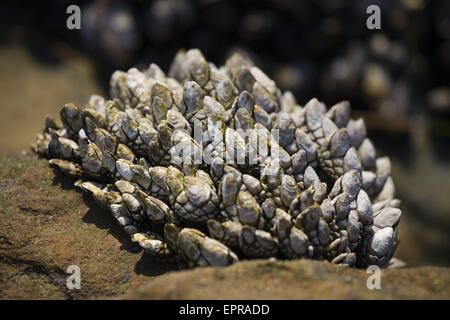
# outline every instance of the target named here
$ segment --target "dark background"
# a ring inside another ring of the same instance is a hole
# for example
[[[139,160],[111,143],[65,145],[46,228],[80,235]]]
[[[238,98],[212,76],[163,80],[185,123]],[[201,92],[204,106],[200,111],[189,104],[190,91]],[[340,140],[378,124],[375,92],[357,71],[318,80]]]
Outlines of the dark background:
[[[235,49],[251,57],[260,68],[276,81],[281,90],[292,90],[301,106],[314,96],[329,106],[344,99],[351,101],[354,117],[364,117],[370,136],[374,141],[379,155],[389,155],[393,163],[393,174],[398,196],[403,202],[403,220],[400,226],[401,244],[397,255],[413,265],[433,264],[450,265],[450,203],[448,199],[450,190],[450,1],[398,0],[374,1],[354,1],[336,0],[314,1],[263,0],[257,1],[191,0],[133,1],[72,1],[0,2],[0,154],[13,154],[27,149],[42,125],[45,114],[57,115],[57,111],[65,102],[86,103],[91,93],[106,95],[110,74],[117,69],[126,70],[134,65],[143,68],[154,62],[166,72],[177,49],[199,47],[207,59],[220,66]],[[67,30],[66,25],[66,8],[71,4],[79,5],[82,13],[81,30]],[[367,30],[367,6],[377,4],[381,10],[381,30]]]

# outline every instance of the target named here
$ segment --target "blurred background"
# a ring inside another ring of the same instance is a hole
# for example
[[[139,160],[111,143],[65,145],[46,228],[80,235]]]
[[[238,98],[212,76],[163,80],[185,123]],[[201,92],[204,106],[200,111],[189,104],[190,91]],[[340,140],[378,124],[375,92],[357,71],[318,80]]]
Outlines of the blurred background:
[[[178,48],[200,48],[208,60],[220,66],[232,52],[237,50],[248,56],[284,90],[292,90],[301,106],[314,96],[329,106],[344,99],[351,101],[354,117],[363,117],[379,154],[391,157],[398,197],[403,201],[403,215],[400,227],[400,243],[397,256],[411,265],[450,265],[450,121],[450,1],[400,0],[324,0],[320,1],[258,0],[228,1],[223,0],[89,1],[0,2],[0,155],[28,152],[35,135],[42,129],[45,114],[57,116],[59,108],[68,102],[85,104],[91,94],[107,95],[109,77],[115,69],[144,68],[154,61],[166,72]],[[381,10],[381,30],[370,30],[366,28],[367,6],[377,4]],[[68,30],[66,9],[72,3],[81,7],[81,30]]]

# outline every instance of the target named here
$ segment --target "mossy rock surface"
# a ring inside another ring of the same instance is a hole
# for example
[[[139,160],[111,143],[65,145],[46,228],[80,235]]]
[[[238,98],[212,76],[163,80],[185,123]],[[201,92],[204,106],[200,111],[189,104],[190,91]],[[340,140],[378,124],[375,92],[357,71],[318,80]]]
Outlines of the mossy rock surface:
[[[368,290],[366,284],[368,275],[366,271],[340,267],[324,262],[306,260],[288,261],[270,261],[266,260],[244,261],[226,268],[207,268],[179,271],[175,271],[174,266],[165,264],[146,255],[132,243],[108,213],[96,205],[89,197],[72,187],[73,181],[48,166],[47,161],[30,154],[12,156],[0,156],[0,299],[89,299],[102,298],[197,299],[335,299],[450,298],[450,268],[427,267],[381,270],[381,290]],[[81,268],[81,290],[68,290],[66,286],[67,269],[72,264]]]
[[[121,297],[128,299],[273,299],[450,299],[450,273],[448,268],[430,267],[395,269],[385,269],[381,271],[381,289],[368,290],[367,285],[367,279],[370,275],[364,270],[351,269],[334,265],[327,262],[307,260],[281,261],[254,260],[240,262],[226,268],[218,268],[210,267],[179,272],[171,272],[151,280],[145,285],[131,291]]]
[[[168,270],[164,265],[141,252],[140,248],[132,243],[109,214],[98,206],[87,196],[73,187],[73,181],[50,168],[46,160],[38,158],[34,155],[0,157],[0,298],[61,299],[79,299],[114,296],[146,282],[153,276],[161,274]],[[81,271],[81,290],[67,290],[66,280],[70,275],[65,272],[70,265],[78,265]]]

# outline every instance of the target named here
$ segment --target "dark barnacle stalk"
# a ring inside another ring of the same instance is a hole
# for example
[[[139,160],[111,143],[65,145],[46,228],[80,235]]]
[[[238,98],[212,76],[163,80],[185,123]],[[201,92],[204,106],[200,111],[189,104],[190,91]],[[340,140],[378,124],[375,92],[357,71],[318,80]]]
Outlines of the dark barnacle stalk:
[[[363,267],[373,264],[387,267],[398,242],[397,226],[401,215],[400,201],[394,198],[394,187],[388,157],[377,158],[375,148],[367,136],[364,121],[350,119],[350,102],[344,101],[329,108],[314,98],[301,107],[290,92],[281,92],[272,80],[248,60],[235,53],[220,69],[207,61],[198,49],[178,52],[167,75],[154,64],[143,72],[133,68],[126,72],[117,71],[111,76],[110,101],[93,95],[85,108],[68,103],[60,111],[62,126],[51,119],[46,119],[44,131],[38,135],[34,151],[50,159],[49,164],[78,179],[74,185],[89,193],[111,213],[127,234],[147,252],[159,257],[178,257],[186,266],[227,265],[244,258],[309,258],[329,261],[341,265]]]

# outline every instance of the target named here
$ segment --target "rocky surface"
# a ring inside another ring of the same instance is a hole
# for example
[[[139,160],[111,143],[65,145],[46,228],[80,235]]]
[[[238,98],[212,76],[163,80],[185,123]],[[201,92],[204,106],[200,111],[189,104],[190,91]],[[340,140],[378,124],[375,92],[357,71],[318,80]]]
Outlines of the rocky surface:
[[[46,161],[33,155],[2,157],[0,158],[0,298],[15,299],[78,299],[110,296],[121,293],[147,281],[149,277],[160,274],[168,269],[153,261],[147,256],[143,256],[111,218],[72,187],[72,182],[61,178],[58,172],[53,173]],[[71,265],[78,265],[81,270],[81,290],[66,290],[67,267]]]
[[[334,266],[329,263],[305,260],[288,261],[245,261],[226,268],[205,268],[174,272],[174,267],[156,260],[142,253],[126,236],[109,215],[72,187],[73,181],[52,170],[44,159],[38,159],[35,155],[0,156],[0,299],[86,299],[118,297],[163,299],[170,298],[198,299],[203,298],[258,298],[281,299],[337,298],[341,299],[392,298],[450,298],[450,268],[426,267],[382,270],[381,290],[368,290],[365,283],[369,275],[365,271]],[[426,249],[412,239],[399,244],[398,257],[408,262],[417,260]],[[71,265],[78,265],[81,270],[81,290],[66,290],[67,267]],[[408,229],[402,228],[399,234],[407,233]]]
[[[210,267],[180,272],[172,272],[152,280],[145,285],[128,293],[120,298],[133,299],[206,299],[266,299],[450,299],[450,273],[448,268],[428,267],[400,269],[382,269],[381,274],[381,290],[369,290],[366,285],[369,274],[364,270],[341,267],[329,263],[309,260],[278,261],[255,260],[240,262],[225,268],[218,268]]]

